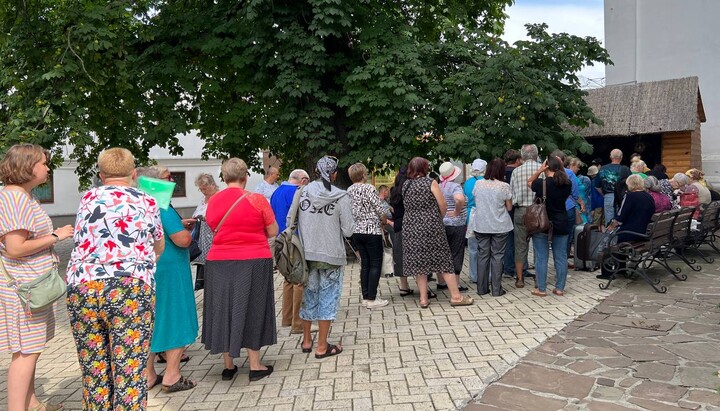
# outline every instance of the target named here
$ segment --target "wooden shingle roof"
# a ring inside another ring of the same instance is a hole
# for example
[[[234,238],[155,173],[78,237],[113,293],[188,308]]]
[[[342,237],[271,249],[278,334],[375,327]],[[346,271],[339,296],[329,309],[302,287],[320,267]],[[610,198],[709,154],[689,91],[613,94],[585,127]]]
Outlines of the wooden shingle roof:
[[[603,121],[603,126],[594,125],[577,131],[584,137],[620,136],[694,130],[698,114],[702,123],[706,121],[699,89],[698,76],[685,78],[639,83],[608,86],[599,89],[589,90],[585,99],[597,117]]]

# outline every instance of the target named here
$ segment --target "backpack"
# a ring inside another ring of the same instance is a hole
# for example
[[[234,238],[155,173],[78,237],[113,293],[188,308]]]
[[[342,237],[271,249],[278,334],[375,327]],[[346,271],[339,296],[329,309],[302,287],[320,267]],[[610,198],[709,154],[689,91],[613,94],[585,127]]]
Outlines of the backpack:
[[[279,272],[280,272],[288,283],[293,284],[306,284],[309,272],[305,258],[303,245],[299,237],[296,233],[299,204],[303,188],[299,186],[294,196],[289,212],[290,221],[286,229],[277,236],[274,245],[274,251],[275,263]]]

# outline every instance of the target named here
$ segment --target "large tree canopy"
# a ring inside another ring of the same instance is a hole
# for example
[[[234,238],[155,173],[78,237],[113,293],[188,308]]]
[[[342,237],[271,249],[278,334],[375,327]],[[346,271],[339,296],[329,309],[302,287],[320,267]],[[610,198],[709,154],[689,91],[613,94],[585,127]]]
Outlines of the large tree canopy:
[[[79,161],[78,174],[87,178],[99,151],[112,145],[130,148],[141,161],[147,160],[149,148],[156,145],[181,153],[176,134],[196,130],[206,142],[205,155],[244,157],[257,167],[257,149],[268,149],[290,166],[308,167],[311,160],[324,153],[339,155],[345,164],[359,160],[379,170],[397,167],[416,155],[430,155],[468,161],[477,156],[493,157],[529,141],[545,149],[588,150],[589,145],[566,125],[582,126],[596,120],[583,100],[575,72],[586,64],[610,62],[597,39],[546,33],[547,25],[528,26],[531,39],[510,45],[500,39],[508,0],[407,0],[390,2],[373,0],[199,1],[16,0],[0,4],[0,134],[0,146],[28,140],[54,149],[68,142],[73,148],[72,157]]]

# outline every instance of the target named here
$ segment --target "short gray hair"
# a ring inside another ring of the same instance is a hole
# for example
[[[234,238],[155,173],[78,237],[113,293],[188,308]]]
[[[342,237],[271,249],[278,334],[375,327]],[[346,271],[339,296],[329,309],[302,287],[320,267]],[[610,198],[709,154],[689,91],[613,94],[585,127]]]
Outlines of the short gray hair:
[[[644,172],[644,171],[646,167],[646,163],[642,160],[637,160],[637,161],[631,164],[631,168],[634,171]]]
[[[658,179],[656,177],[652,176],[648,176],[644,181],[644,185],[646,189],[655,192],[660,192],[661,190]]]
[[[672,178],[678,185],[683,186],[687,185],[689,184],[689,180],[688,176],[683,173],[676,173]]]
[[[613,159],[621,159],[623,158],[623,154],[621,150],[619,149],[613,149],[610,154],[610,158]]]
[[[138,177],[143,176],[153,178],[160,179],[163,173],[169,169],[165,166],[157,165],[153,165],[146,167],[138,167],[136,170]]]
[[[195,186],[200,187],[206,187],[211,186],[218,187],[212,175],[208,173],[201,173],[196,177],[195,182]]]
[[[537,146],[534,144],[526,144],[521,147],[521,157],[523,161],[530,160],[537,160],[539,154]]]
[[[223,178],[226,183],[230,183],[243,182],[247,179],[248,172],[248,168],[246,163],[244,160],[234,157],[224,161],[221,167],[221,170]]]
[[[309,179],[309,175],[305,170],[301,169],[295,169],[290,173],[289,177],[289,180],[301,181],[304,177],[305,178]]]
[[[628,188],[628,191],[632,192],[637,191],[641,191],[645,189],[643,178],[638,174],[634,174],[626,178],[626,184]]]

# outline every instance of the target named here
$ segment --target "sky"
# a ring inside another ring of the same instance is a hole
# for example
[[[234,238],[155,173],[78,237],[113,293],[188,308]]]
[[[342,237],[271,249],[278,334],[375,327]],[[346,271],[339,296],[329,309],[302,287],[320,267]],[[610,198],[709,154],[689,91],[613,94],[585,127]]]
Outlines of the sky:
[[[564,32],[582,37],[592,36],[604,43],[604,23],[603,0],[516,0],[515,4],[506,10],[509,17],[506,23],[504,39],[510,43],[527,38],[524,25],[530,23],[547,23],[549,27],[549,32],[554,33]],[[604,65],[600,64],[590,67],[585,67],[578,75],[590,79],[604,79],[605,75]]]

